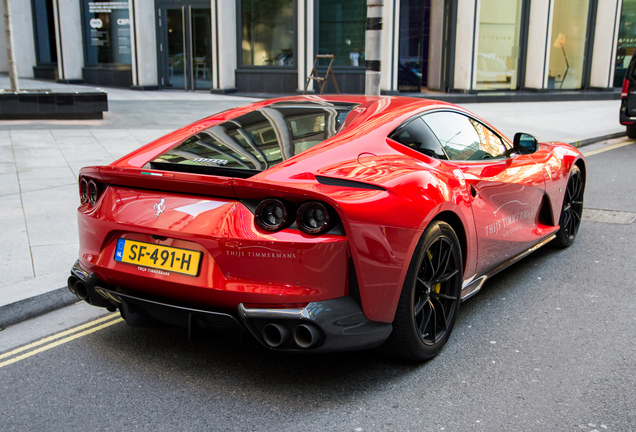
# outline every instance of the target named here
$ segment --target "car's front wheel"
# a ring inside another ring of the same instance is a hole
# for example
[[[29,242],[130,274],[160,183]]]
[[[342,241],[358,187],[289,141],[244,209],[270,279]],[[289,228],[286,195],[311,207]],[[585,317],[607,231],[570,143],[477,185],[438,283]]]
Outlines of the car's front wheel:
[[[566,189],[561,213],[559,222],[560,228],[554,241],[555,246],[563,248],[570,246],[574,240],[578,232],[582,216],[583,208],[584,183],[583,176],[578,166],[575,165],[571,170]]]
[[[460,302],[463,269],[460,245],[456,234],[450,225],[441,221],[435,221],[425,231],[412,258],[404,284],[393,324],[393,332],[389,341],[390,350],[398,356],[419,361],[430,359],[439,353],[451,334],[456,318]]]

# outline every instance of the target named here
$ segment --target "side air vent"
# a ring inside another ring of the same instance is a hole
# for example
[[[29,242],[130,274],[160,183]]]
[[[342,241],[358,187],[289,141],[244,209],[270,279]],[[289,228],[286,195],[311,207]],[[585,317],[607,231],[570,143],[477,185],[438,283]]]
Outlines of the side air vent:
[[[326,185],[346,187],[352,188],[374,190],[386,191],[386,189],[378,185],[356,181],[336,178],[334,178],[316,175],[315,177],[319,183]]]

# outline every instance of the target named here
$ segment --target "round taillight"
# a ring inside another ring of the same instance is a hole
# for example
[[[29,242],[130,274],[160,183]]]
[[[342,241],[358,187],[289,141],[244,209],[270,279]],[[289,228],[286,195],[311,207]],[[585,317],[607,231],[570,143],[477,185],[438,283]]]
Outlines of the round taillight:
[[[319,202],[306,202],[298,210],[296,219],[298,227],[304,232],[310,234],[319,234],[329,229],[331,220],[329,212],[326,206]]]
[[[91,180],[89,181],[88,182],[88,201],[91,206],[95,205],[99,197],[99,188],[97,184],[92,180]]]
[[[256,209],[255,215],[256,217],[256,223],[263,229],[270,231],[275,231],[283,228],[286,224],[288,220],[288,213],[284,203],[277,199],[269,198],[260,202]]]
[[[89,198],[88,187],[88,182],[85,178],[81,178],[79,183],[80,191],[80,195],[81,203],[84,204],[88,203]]]

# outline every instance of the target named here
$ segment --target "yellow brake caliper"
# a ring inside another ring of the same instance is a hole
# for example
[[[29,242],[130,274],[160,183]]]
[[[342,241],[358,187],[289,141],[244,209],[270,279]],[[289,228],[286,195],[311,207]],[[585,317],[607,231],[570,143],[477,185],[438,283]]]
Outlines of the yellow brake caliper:
[[[440,293],[441,287],[441,283],[439,283],[435,285],[434,289],[435,293]],[[427,250],[427,254],[428,254],[430,260],[432,261],[433,257],[431,252],[429,251],[431,250]]]

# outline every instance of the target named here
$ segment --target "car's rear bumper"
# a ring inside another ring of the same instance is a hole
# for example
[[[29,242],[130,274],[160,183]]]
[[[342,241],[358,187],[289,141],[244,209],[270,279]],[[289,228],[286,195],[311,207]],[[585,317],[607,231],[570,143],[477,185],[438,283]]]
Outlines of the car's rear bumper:
[[[633,125],[636,123],[636,117],[634,116],[630,116],[627,111],[627,104],[624,98],[621,102],[621,107],[619,111],[619,121],[621,125],[626,125],[624,126]]]
[[[236,311],[222,311],[206,310],[143,297],[105,284],[98,279],[95,274],[82,268],[78,260],[72,268],[68,283],[69,289],[81,299],[95,306],[104,307],[112,311],[118,309],[127,323],[133,326],[146,326],[158,322],[187,328],[191,337],[199,332],[210,330],[229,333],[246,331],[267,348],[286,351],[323,352],[358,350],[376,347],[382,344],[389,336],[392,330],[392,324],[372,322],[368,320],[357,303],[349,296],[321,301],[312,302],[301,308],[258,308],[239,304]]]
[[[133,290],[144,298],[157,298],[197,305],[205,309],[236,310],[238,303],[261,304],[302,304],[345,296],[348,288],[349,242],[343,232],[308,235],[299,230],[288,227],[276,232],[266,232],[257,226],[250,208],[240,201],[223,198],[205,198],[198,196],[184,196],[173,193],[131,189],[117,186],[107,186],[95,206],[83,205],[78,210],[78,222],[80,245],[79,261],[84,269],[93,273],[107,286]],[[165,211],[157,218],[152,211],[153,204],[163,203]],[[194,272],[184,273],[185,254],[189,257],[187,269]],[[126,251],[126,244],[132,244],[140,249]],[[168,250],[175,252],[170,260]],[[160,266],[170,262],[176,265]]]

